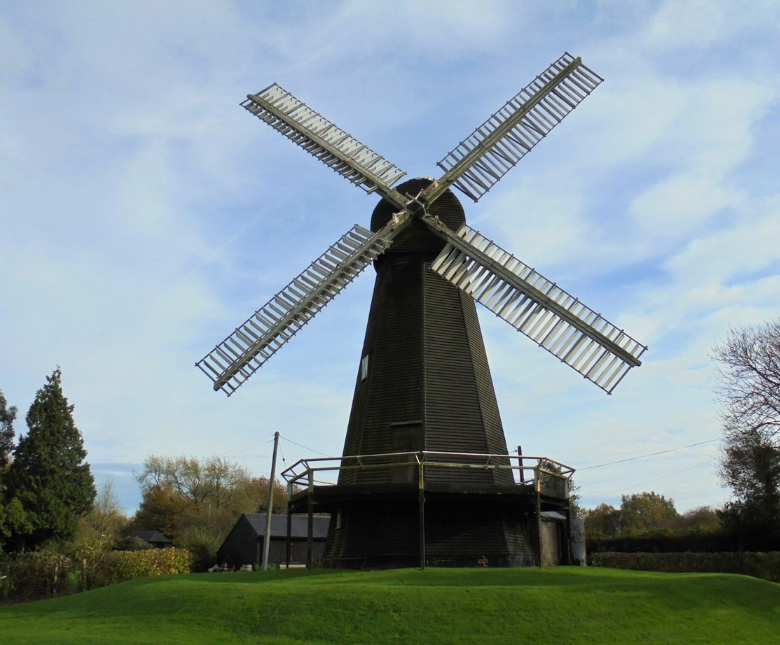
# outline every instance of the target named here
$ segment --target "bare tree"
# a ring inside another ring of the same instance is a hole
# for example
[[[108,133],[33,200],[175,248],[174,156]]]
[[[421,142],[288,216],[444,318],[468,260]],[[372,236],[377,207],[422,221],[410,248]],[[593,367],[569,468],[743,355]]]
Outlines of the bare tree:
[[[201,512],[207,504],[217,509],[229,504],[236,492],[250,478],[246,468],[217,456],[202,460],[184,457],[162,457],[153,455],[144,460],[144,470],[136,477],[144,490],[153,486],[169,486],[177,493],[193,503],[197,512]]]
[[[723,344],[715,346],[712,357],[718,364],[719,377],[716,389],[719,400],[723,406],[722,416],[726,440],[755,432],[777,445],[780,431],[780,319],[763,325],[736,330],[732,329]]]
[[[776,548],[780,543],[780,403],[780,319],[763,325],[730,331],[724,343],[714,348],[713,358],[717,363],[719,377],[716,389],[722,410],[724,444],[720,455],[719,472],[722,481],[734,492],[735,500],[729,502],[719,514],[724,526],[742,535],[746,546],[756,548]]]

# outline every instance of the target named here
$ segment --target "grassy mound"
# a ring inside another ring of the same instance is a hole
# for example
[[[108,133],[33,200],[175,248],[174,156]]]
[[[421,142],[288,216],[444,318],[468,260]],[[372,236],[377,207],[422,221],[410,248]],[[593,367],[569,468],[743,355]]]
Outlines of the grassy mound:
[[[536,569],[403,570],[379,572],[281,571],[262,573],[203,574],[141,579],[68,597],[0,609],[0,636],[3,643],[276,643],[608,643],[780,643],[780,585],[742,576],[722,574],[666,574],[604,569],[558,568],[541,571]]]

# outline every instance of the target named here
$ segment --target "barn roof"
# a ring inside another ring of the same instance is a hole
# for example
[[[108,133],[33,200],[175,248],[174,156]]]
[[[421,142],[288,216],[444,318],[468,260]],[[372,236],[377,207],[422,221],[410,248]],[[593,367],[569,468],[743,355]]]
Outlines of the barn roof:
[[[139,531],[131,533],[131,537],[139,538],[147,542],[152,543],[172,543],[172,541],[159,531]]]
[[[275,537],[286,538],[287,532],[287,516],[284,514],[273,514],[271,518],[271,537]],[[265,535],[266,513],[245,513],[244,515],[255,532],[260,536]],[[307,517],[303,515],[292,515],[292,529],[291,536],[297,538],[307,538]],[[326,538],[330,519],[328,516],[313,516],[313,538]]]

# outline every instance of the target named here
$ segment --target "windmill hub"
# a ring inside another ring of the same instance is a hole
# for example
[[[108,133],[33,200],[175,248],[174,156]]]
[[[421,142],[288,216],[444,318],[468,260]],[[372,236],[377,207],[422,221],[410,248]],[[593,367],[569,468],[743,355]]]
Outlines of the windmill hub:
[[[399,235],[385,254],[395,252],[427,252],[439,254],[447,243],[423,225],[414,223]],[[427,207],[426,211],[432,218],[437,218],[451,230],[456,231],[466,222],[464,209],[457,197],[452,191],[447,190],[432,204]],[[398,210],[396,206],[384,198],[376,205],[371,218],[371,231],[377,232],[387,225]],[[405,182],[396,187],[398,192],[404,195],[415,196],[430,186],[434,182],[428,178],[416,178]],[[381,262],[382,255],[376,260]]]

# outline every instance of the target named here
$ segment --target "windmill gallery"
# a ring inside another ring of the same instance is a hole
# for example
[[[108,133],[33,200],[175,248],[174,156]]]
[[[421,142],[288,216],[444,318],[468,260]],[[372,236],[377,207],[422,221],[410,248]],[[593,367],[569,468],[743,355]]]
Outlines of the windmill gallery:
[[[373,211],[369,230],[356,225],[197,364],[228,397],[373,261],[376,279],[342,458],[304,460],[284,472],[291,491],[288,513],[331,514],[323,562],[328,567],[457,566],[528,566],[542,562],[542,514],[552,510],[568,518],[568,479],[574,470],[547,459],[509,455],[474,302],[484,306],[609,394],[632,368],[638,366],[645,347],[556,285],[467,225],[463,207],[450,188],[455,187],[476,202],[602,82],[601,78],[566,52],[438,163],[444,174],[437,180],[422,178],[398,183],[405,173],[277,85],[248,96],[242,106],[359,187],[382,198]],[[337,475],[337,483],[324,483],[327,475]]]

